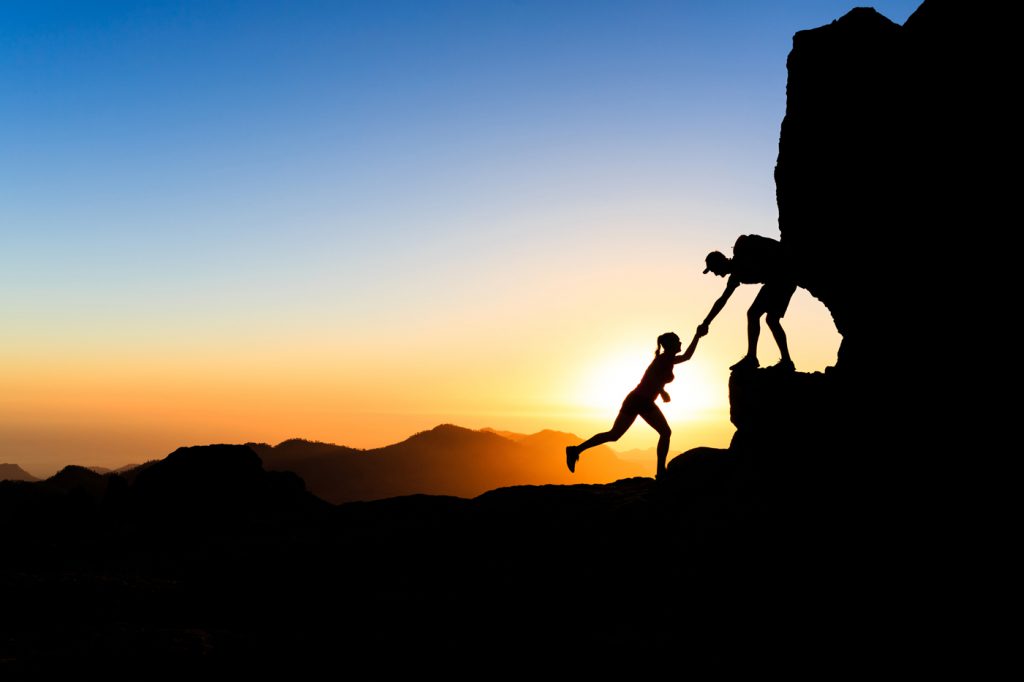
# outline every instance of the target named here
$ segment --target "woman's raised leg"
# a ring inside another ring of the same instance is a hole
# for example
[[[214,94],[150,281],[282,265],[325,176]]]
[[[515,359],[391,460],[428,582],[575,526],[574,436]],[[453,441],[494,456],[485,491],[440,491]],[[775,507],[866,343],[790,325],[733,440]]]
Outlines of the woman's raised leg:
[[[573,473],[580,454],[587,449],[609,442],[617,441],[628,429],[638,416],[638,412],[630,404],[628,399],[624,403],[610,430],[596,434],[577,446],[566,446],[567,467]]]

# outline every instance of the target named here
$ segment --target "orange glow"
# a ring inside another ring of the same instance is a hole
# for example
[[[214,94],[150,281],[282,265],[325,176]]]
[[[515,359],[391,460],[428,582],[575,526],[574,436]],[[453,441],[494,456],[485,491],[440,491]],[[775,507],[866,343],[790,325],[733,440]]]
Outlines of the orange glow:
[[[645,359],[628,350],[622,350],[599,358],[594,365],[588,379],[579,386],[575,399],[575,404],[585,408],[603,409],[618,405],[639,381],[653,355]],[[715,406],[715,390],[709,381],[707,367],[696,359],[677,365],[674,372],[675,380],[665,387],[671,398],[670,404],[657,401],[663,411],[677,413],[680,418],[692,412],[708,410]]]
[[[283,322],[253,318],[246,324],[118,326],[11,342],[0,348],[4,391],[0,392],[0,461],[18,462],[35,475],[48,475],[69,462],[110,467],[161,457],[181,445],[215,442],[280,441],[297,436],[368,449],[390,444],[443,422],[532,433],[545,428],[575,433],[582,438],[609,427],[625,395],[637,384],[652,356],[657,334],[674,329],[686,342],[722,288],[725,280],[699,274],[701,246],[687,256],[641,267],[649,245],[615,243],[593,251],[588,267],[563,268],[543,255],[529,277],[504,272],[490,289],[432,309],[403,310],[400,320],[378,312],[379,320],[332,319],[327,308],[309,311]],[[689,362],[679,365],[668,389],[674,400],[661,407],[673,428],[672,454],[699,445],[726,446],[733,431],[728,419],[728,366],[742,355],[745,342],[745,311],[758,288],[741,286]],[[814,372],[835,361],[839,338],[823,305],[799,291],[784,322],[798,369]],[[653,448],[657,434],[639,421],[613,448],[620,450]],[[766,329],[762,336],[762,364],[774,363],[777,353]]]

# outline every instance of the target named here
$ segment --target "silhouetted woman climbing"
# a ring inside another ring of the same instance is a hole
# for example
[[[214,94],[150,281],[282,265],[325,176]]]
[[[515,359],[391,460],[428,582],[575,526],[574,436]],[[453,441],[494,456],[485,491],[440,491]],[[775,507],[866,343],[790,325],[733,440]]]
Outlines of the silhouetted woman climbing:
[[[673,369],[674,365],[688,360],[692,357],[699,339],[702,335],[699,329],[686,351],[680,355],[681,341],[673,331],[658,336],[655,356],[637,387],[627,395],[610,430],[593,436],[578,446],[566,446],[566,460],[569,469],[572,473],[581,453],[592,447],[619,439],[640,415],[660,435],[657,449],[657,475],[661,475],[665,469],[671,434],[671,430],[662,412],[655,403],[656,396],[661,395],[664,402],[670,402],[670,397],[664,389],[665,385],[674,379]]]

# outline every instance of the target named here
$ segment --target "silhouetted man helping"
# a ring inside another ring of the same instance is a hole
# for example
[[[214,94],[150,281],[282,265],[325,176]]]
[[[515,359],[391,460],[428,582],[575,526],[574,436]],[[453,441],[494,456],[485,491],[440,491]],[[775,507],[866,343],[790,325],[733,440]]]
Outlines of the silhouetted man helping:
[[[711,323],[740,284],[764,284],[747,312],[748,324],[748,348],[746,356],[729,368],[733,370],[759,367],[757,352],[761,316],[765,314],[767,326],[772,333],[781,353],[781,358],[775,368],[788,371],[795,370],[790,356],[785,333],[780,322],[786,311],[796,286],[783,246],[776,240],[756,235],[743,235],[738,238],[734,246],[732,259],[717,251],[707,254],[705,273],[712,272],[721,277],[729,276],[725,291],[713,305],[708,315],[698,329],[698,334],[706,334]]]

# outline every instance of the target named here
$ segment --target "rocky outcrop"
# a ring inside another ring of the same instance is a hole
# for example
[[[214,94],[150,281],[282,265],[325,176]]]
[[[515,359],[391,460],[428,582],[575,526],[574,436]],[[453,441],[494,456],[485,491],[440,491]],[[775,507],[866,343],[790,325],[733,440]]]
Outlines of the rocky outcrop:
[[[927,0],[901,27],[869,8],[858,8],[826,26],[796,33],[788,63],[787,105],[775,174],[782,241],[792,255],[799,283],[827,305],[843,338],[836,367],[827,379],[798,378],[772,389],[760,373],[732,379],[731,388],[737,447],[779,457],[779,448],[809,456],[816,450],[828,459],[851,493],[888,499],[890,516],[898,520],[900,507],[926,507],[941,500],[927,500],[964,468],[951,453],[977,449],[995,409],[981,370],[993,356],[992,337],[977,326],[998,292],[991,273],[1004,250],[985,236],[1002,222],[991,215],[1006,203],[995,160],[1009,136],[998,105],[1006,63],[994,54],[1001,44],[997,29],[976,6],[945,0]],[[884,471],[872,471],[862,463],[873,459],[884,464]],[[755,436],[767,423],[774,432]],[[952,364],[955,377],[938,368]],[[773,436],[788,433],[785,444]]]
[[[829,25],[796,34],[788,61],[787,109],[781,130],[778,161],[775,174],[782,241],[793,255],[799,283],[827,305],[843,337],[838,366],[855,378],[875,382],[911,361],[902,373],[914,372],[950,351],[933,337],[944,322],[956,323],[956,302],[981,306],[983,281],[966,276],[984,246],[978,222],[992,204],[996,166],[990,161],[997,148],[988,138],[1001,136],[992,101],[998,91],[982,92],[983,84],[999,67],[987,46],[998,42],[989,29],[981,30],[978,8],[944,0],[928,0],[900,27],[868,7],[855,9]]]
[[[948,555],[968,544],[948,492],[968,488],[973,454],[985,450],[983,432],[994,414],[982,370],[993,356],[967,307],[983,310],[991,300],[991,276],[978,276],[977,267],[998,261],[984,235],[998,224],[990,215],[998,204],[995,155],[1009,137],[994,105],[1006,82],[990,87],[1007,62],[992,57],[1000,42],[975,6],[942,0],[928,0],[901,27],[867,7],[856,9],[827,26],[796,34],[788,61],[787,105],[775,171],[781,240],[791,255],[798,282],[828,307],[843,338],[836,366],[819,375],[761,370],[733,372],[730,381],[731,418],[737,430],[728,452],[690,451],[670,462],[667,484],[683,492],[688,479],[702,480],[733,499],[742,525],[779,563],[779,587],[808,600],[815,588],[832,595],[855,586],[862,593],[842,606],[852,613],[880,612],[899,602],[923,633],[944,621],[927,619],[933,594],[952,577]],[[800,567],[817,563],[818,587],[810,589]],[[951,328],[951,342],[941,336],[945,324]]]
[[[893,213],[903,174],[900,140],[903,134],[901,95],[902,70],[898,66],[902,29],[870,8],[858,8],[828,26],[796,34],[788,61],[787,109],[781,130],[778,161],[775,172],[781,239],[793,256],[799,283],[827,305],[844,340],[839,363],[856,362],[858,345],[868,348],[893,300],[885,294],[891,283],[884,262],[894,269],[902,253],[889,242],[905,229],[900,216]]]

